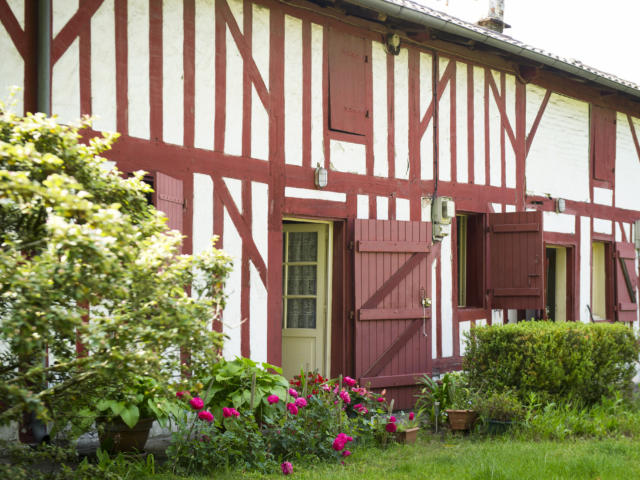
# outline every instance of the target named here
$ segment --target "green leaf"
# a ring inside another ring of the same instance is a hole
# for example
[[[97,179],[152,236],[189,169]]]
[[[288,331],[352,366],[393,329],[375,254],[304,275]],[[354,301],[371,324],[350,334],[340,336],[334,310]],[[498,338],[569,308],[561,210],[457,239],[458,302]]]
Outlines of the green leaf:
[[[138,422],[139,418],[139,408],[135,405],[131,405],[126,407],[121,411],[120,416],[125,423],[129,428],[133,428]]]

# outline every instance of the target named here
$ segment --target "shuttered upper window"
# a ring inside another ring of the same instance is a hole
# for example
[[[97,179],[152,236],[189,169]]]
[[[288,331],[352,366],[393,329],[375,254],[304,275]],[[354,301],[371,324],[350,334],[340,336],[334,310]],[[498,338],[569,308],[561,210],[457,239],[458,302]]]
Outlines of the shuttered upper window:
[[[366,133],[369,114],[367,102],[366,71],[367,58],[365,39],[331,29],[329,35],[329,130],[361,135]]]
[[[609,186],[613,186],[614,178],[615,157],[616,143],[616,113],[615,111],[592,105],[590,116],[590,135],[592,175],[594,180],[604,182]]]

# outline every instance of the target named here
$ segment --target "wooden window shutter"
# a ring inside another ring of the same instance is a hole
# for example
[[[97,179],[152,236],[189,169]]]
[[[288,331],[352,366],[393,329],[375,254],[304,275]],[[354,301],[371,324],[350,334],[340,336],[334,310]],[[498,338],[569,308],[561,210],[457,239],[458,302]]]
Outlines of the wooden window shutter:
[[[369,384],[373,388],[389,388],[388,398],[394,398],[397,408],[407,408],[415,403],[413,388],[417,377],[430,370],[432,340],[430,323],[431,309],[422,305],[421,298],[430,296],[431,260],[429,255],[431,243],[431,223],[414,221],[356,220],[354,233],[355,347],[355,374],[363,385]]]
[[[615,247],[615,304],[614,308],[617,321],[626,322],[632,322],[636,320],[636,314],[638,302],[637,293],[638,280],[635,269],[635,249],[633,243],[621,242],[616,242]]]
[[[491,308],[500,309],[544,309],[544,258],[542,211],[488,214],[489,244],[490,253],[488,263],[488,286],[491,297]]]
[[[154,180],[155,194],[155,203],[156,208],[164,213],[168,218],[168,227],[183,232],[183,209],[184,205],[183,186],[183,181],[156,171]]]
[[[591,159],[594,179],[613,184],[614,180],[615,157],[616,143],[616,113],[615,111],[592,105],[591,110]]]
[[[361,135],[366,133],[369,114],[367,104],[366,66],[367,60],[365,46],[365,39],[331,29],[329,33],[329,128],[333,130]]]

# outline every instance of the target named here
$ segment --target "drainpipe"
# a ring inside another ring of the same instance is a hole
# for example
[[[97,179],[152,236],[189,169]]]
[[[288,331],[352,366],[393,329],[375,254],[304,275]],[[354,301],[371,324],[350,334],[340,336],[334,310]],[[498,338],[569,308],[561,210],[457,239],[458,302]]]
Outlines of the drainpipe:
[[[42,112],[49,116],[51,115],[51,0],[38,0],[37,11],[38,11],[37,34],[36,46],[37,54],[37,111]]]

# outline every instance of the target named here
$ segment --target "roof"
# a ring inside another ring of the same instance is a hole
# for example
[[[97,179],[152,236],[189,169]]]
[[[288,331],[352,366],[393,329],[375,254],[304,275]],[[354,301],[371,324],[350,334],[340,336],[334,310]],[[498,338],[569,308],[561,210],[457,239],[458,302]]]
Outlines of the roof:
[[[355,5],[383,12],[390,16],[399,18],[475,41],[571,74],[609,88],[624,92],[640,99],[640,85],[594,68],[584,64],[578,60],[562,57],[538,48],[526,44],[511,37],[462,20],[409,0],[345,0]]]

